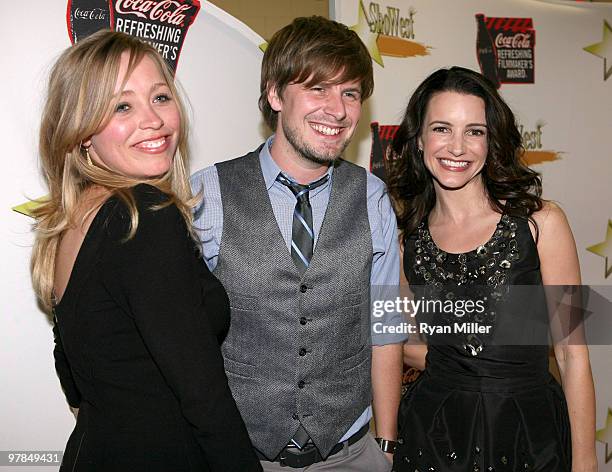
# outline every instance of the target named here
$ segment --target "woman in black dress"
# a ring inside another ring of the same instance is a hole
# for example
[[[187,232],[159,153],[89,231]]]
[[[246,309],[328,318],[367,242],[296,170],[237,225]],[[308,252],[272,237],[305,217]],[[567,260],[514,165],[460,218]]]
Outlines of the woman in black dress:
[[[406,344],[406,358],[426,367],[422,376],[408,390],[401,402],[399,418],[400,438],[393,462],[395,471],[537,471],[558,472],[593,471],[597,469],[594,445],[594,392],[587,347],[559,338],[554,347],[563,388],[548,374],[548,347],[545,342],[530,344],[516,333],[532,334],[533,321],[548,320],[546,301],[538,287],[556,285],[580,285],[580,273],[574,240],[561,208],[541,199],[541,181],[538,174],[521,163],[521,139],[512,113],[491,84],[478,73],[458,67],[436,71],[418,87],[411,99],[392,148],[396,158],[391,163],[388,184],[397,209],[399,226],[403,233],[403,270],[414,296],[449,301],[480,300],[482,309],[473,309],[471,313],[422,313],[416,318],[432,326],[451,326],[451,333],[427,334],[427,350]],[[457,330],[454,321],[492,327],[490,333],[468,333]],[[506,342],[493,341],[507,334]],[[531,297],[528,303],[521,297],[526,293]]]
[[[32,261],[33,284],[42,305],[54,315],[55,363],[67,399],[78,420],[67,444],[61,471],[197,471],[240,472],[261,470],[242,420],[228,388],[219,345],[230,323],[227,293],[199,257],[193,235],[191,209],[194,204],[187,181],[186,118],[169,69],[153,47],[125,34],[101,31],[65,51],[52,69],[40,133],[40,155],[50,197],[36,211],[36,239]]]

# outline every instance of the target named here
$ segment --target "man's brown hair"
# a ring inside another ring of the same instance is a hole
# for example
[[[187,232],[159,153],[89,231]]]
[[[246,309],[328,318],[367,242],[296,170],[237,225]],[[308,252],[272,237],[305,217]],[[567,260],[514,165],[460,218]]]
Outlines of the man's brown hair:
[[[266,123],[272,130],[276,130],[277,112],[272,109],[268,101],[268,92],[275,87],[278,97],[282,99],[282,95],[286,86],[293,83],[303,83],[307,86],[327,82],[340,83],[357,80],[361,83],[361,101],[365,100],[372,94],[374,85],[371,56],[357,34],[344,25],[319,16],[296,18],[293,22],[275,33],[271,39],[263,57],[261,76],[259,106]]]

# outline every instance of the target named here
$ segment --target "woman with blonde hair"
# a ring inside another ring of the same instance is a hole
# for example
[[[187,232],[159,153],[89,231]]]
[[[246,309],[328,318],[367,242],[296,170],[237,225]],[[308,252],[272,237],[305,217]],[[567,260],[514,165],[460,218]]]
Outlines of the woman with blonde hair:
[[[78,420],[68,442],[61,470],[145,471],[261,471],[227,383],[219,345],[229,325],[229,310],[226,292],[199,257],[192,229],[192,197],[187,179],[187,125],[185,113],[168,67],[153,47],[122,33],[99,31],[65,51],[52,69],[40,132],[40,157],[50,195],[36,211],[36,239],[32,259],[33,284],[42,306],[54,315],[55,364],[65,395]]]

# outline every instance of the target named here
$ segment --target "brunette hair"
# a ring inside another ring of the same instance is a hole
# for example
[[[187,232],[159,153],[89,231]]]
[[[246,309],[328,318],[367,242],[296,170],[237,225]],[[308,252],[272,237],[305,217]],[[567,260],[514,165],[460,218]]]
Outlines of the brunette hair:
[[[34,211],[36,237],[31,260],[31,270],[34,289],[44,308],[51,310],[56,254],[60,239],[66,230],[81,223],[77,218],[78,205],[87,189],[95,184],[104,187],[124,201],[131,215],[131,225],[128,239],[134,235],[138,224],[138,213],[131,189],[139,183],[147,183],[157,187],[169,196],[168,204],[175,204],[190,228],[192,221],[192,195],[188,181],[187,116],[174,82],[172,73],[164,60],[152,46],[124,33],[102,30],[91,35],[63,52],[51,70],[39,134],[39,150],[42,172],[50,193]],[[103,167],[89,165],[82,143],[104,128],[109,121],[120,98],[115,89],[118,80],[123,80],[122,89],[135,68],[145,56],[150,58],[158,67],[167,84],[178,107],[181,122],[177,150],[170,170],[164,175],[150,179],[139,179],[119,174]],[[123,53],[130,55],[125,77],[117,77]],[[82,218],[86,218],[97,208],[90,208]]]
[[[296,18],[293,22],[275,33],[268,44],[262,61],[259,106],[266,123],[273,131],[277,127],[277,112],[272,109],[268,101],[268,93],[273,87],[281,99],[285,87],[292,83],[303,83],[307,86],[327,82],[340,83],[357,79],[361,84],[361,101],[365,100],[372,94],[374,85],[371,57],[367,49],[354,31],[350,30],[347,26],[319,16]]]
[[[541,196],[542,188],[540,175],[520,161],[524,151],[513,113],[490,81],[480,74],[471,70],[456,66],[448,69],[437,70],[425,79],[417,88],[410,99],[398,131],[392,143],[387,162],[387,184],[397,215],[398,225],[405,240],[435,206],[436,198],[432,176],[425,166],[418,142],[423,130],[428,104],[434,95],[443,92],[453,92],[480,97],[484,101],[487,127],[488,153],[481,175],[492,208],[500,213],[527,218],[537,227],[531,215],[543,207]]]

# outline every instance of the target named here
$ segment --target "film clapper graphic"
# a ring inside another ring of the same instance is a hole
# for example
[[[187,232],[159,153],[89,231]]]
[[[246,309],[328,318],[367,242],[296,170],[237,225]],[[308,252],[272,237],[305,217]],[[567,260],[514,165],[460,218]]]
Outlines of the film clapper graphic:
[[[475,15],[477,25],[476,52],[482,74],[490,80],[498,88],[503,84],[525,84],[534,83],[535,77],[535,31],[532,18],[506,18],[488,17],[480,13]]]
[[[150,44],[159,51],[174,72],[176,69],[182,47],[189,28],[193,23],[200,9],[200,0],[69,0],[67,8],[67,23],[70,40],[74,43],[101,29],[108,29],[124,32],[140,39]]]

